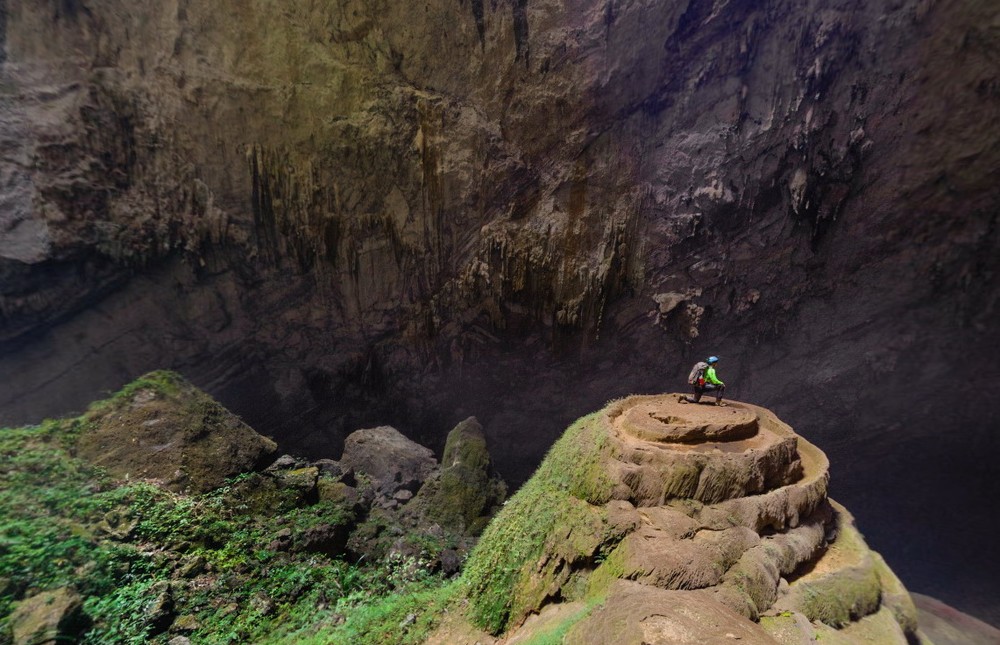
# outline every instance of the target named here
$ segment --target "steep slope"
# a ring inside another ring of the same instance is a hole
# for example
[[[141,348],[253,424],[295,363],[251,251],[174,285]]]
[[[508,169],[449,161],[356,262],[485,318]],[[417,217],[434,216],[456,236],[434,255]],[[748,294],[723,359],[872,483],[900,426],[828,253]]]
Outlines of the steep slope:
[[[11,425],[73,410],[151,369],[176,367],[288,450],[335,454],[350,429],[389,422],[439,448],[443,429],[472,414],[483,420],[505,475],[523,481],[567,422],[615,395],[664,389],[702,349],[725,355],[724,374],[742,397],[772,406],[837,457],[843,498],[926,591],[940,594],[953,579],[951,602],[1000,619],[991,589],[999,558],[968,555],[994,552],[996,482],[979,456],[996,450],[996,399],[1000,394],[997,289],[1000,136],[997,9],[989,0],[634,1],[421,2],[174,0],[153,5],[125,0],[8,0],[0,5],[0,420]],[[899,520],[914,526],[911,541],[894,539]],[[958,535],[946,527],[959,521],[984,528]]]

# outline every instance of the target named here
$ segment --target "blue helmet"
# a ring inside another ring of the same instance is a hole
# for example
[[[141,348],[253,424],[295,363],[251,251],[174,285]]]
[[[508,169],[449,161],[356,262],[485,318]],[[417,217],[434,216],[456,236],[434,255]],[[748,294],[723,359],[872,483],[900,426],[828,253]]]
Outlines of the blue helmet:
[[[709,356],[706,362],[710,364],[713,364],[719,361],[719,358],[716,356]]]

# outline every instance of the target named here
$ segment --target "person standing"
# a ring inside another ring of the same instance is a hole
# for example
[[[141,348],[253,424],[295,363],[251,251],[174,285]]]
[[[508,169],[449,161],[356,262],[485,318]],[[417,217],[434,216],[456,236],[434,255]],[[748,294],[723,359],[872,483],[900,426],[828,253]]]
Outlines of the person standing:
[[[679,402],[686,403],[699,403],[702,396],[705,392],[716,392],[716,405],[725,406],[722,400],[725,390],[725,384],[717,377],[715,366],[719,361],[718,356],[710,356],[704,361],[696,363],[689,374],[688,383],[693,387],[694,397],[682,396]]]

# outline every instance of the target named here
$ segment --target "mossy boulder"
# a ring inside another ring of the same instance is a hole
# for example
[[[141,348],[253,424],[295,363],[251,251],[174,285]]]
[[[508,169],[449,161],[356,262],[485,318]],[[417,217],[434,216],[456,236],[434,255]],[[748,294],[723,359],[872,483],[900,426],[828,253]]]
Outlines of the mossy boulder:
[[[502,479],[495,473],[482,427],[473,416],[460,423],[449,433],[441,463],[440,475],[425,486],[429,517],[447,528],[475,535],[479,533],[503,502],[506,495],[506,486]]]
[[[840,628],[854,621],[878,611],[882,600],[883,586],[874,556],[853,524],[853,519],[845,509],[834,502],[836,537],[820,556],[804,564],[791,578],[788,592],[774,604],[775,610],[789,610],[801,612],[811,620],[821,622],[835,628]]]
[[[470,555],[464,575],[469,591],[473,620],[490,632],[499,633],[539,608],[551,595],[570,582],[574,562],[594,559],[611,551],[626,530],[613,524],[609,512],[601,504],[610,500],[614,484],[606,475],[603,449],[609,436],[600,414],[592,414],[577,421],[551,449],[536,473],[504,507],[485,530],[479,543]]]
[[[83,600],[75,590],[67,587],[43,592],[30,597],[17,604],[9,619],[14,645],[25,645],[50,642],[72,642],[89,627],[90,622],[83,610]]]
[[[152,480],[176,492],[201,493],[222,486],[227,478],[265,466],[273,457],[277,444],[257,433],[235,415],[175,373],[161,371],[149,374],[133,382],[107,400],[94,404],[84,417],[85,421],[75,447],[77,456],[104,468],[117,477]]]

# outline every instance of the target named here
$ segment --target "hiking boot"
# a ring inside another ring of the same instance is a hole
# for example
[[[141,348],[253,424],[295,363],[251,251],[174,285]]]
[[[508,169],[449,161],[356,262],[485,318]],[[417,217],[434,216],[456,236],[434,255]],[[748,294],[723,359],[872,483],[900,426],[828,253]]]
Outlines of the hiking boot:
[[[716,404],[719,407],[728,407],[726,403],[721,401],[717,401]]]
[[[687,397],[683,395],[678,398],[678,402],[683,404],[686,403],[690,403],[689,399]]]

